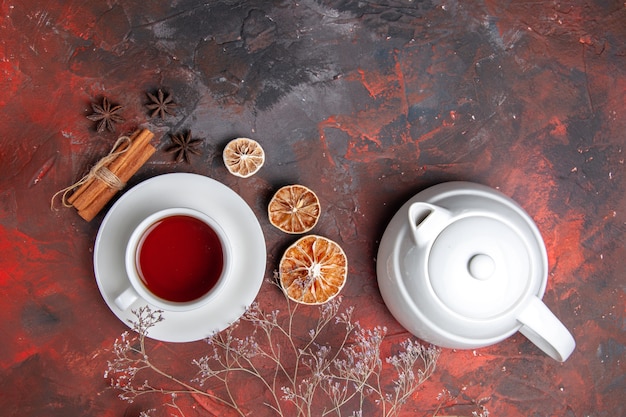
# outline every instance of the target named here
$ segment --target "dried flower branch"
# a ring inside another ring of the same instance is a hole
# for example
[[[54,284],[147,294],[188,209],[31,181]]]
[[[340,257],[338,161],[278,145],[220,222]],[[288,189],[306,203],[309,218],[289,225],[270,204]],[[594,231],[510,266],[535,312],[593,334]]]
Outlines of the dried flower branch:
[[[162,310],[153,310],[146,305],[131,312],[136,316],[136,320],[132,321],[133,329],[138,334],[132,336],[127,332],[122,333],[121,338],[115,340],[112,351],[115,356],[113,360],[108,361],[104,375],[104,379],[109,379],[111,387],[121,391],[119,397],[125,401],[132,402],[139,397],[148,394],[165,394],[173,397],[179,394],[198,394],[210,397],[231,407],[236,405],[224,402],[221,398],[213,396],[195,387],[166,373],[152,363],[147,352],[145,344],[147,334],[150,329],[163,320]],[[137,375],[152,372],[152,376],[163,376],[173,384],[171,388],[161,386],[157,387],[151,385],[147,378],[141,383],[137,381]]]
[[[446,409],[463,407],[462,408],[472,408],[475,410],[471,412],[471,417],[488,417],[490,414],[485,405],[492,397],[485,397],[477,399],[471,399],[464,394],[463,395],[465,401],[461,402],[458,397],[462,394],[465,389],[464,387],[457,395],[453,395],[449,390],[444,389],[438,394],[437,399],[439,403],[433,414],[433,417],[462,417],[458,415],[454,416],[450,415],[438,415],[439,411]]]
[[[152,362],[145,345],[148,330],[163,320],[162,311],[153,311],[147,306],[133,312],[137,318],[132,327],[138,334],[132,338],[127,331],[113,345],[114,360],[109,361],[105,375],[112,387],[120,391],[119,397],[130,402],[145,394],[162,394],[172,396],[190,394],[196,398],[207,397],[231,408],[239,415],[247,415],[235,398],[235,390],[244,380],[246,385],[256,383],[267,393],[264,404],[277,415],[284,416],[373,415],[375,409],[380,416],[396,416],[407,399],[434,373],[440,350],[436,348],[423,346],[413,339],[407,339],[398,346],[399,351],[383,360],[381,352],[387,328],[380,326],[365,330],[353,317],[353,307],[341,308],[341,296],[318,307],[319,313],[307,331],[297,321],[299,304],[287,300],[285,314],[278,310],[264,311],[258,303],[253,303],[237,323],[207,339],[209,350],[205,356],[191,361],[197,368],[196,378],[187,382],[170,375]],[[154,378],[164,382],[157,386],[148,381]],[[330,335],[336,343],[328,342]]]

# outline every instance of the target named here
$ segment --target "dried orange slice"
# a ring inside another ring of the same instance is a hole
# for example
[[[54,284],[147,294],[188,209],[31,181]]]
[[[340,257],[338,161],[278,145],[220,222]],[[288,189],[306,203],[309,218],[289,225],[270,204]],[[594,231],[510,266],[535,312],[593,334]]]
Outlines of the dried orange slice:
[[[344,286],[347,276],[347,258],[342,248],[332,240],[316,235],[308,235],[301,238],[289,247],[284,253],[279,265],[279,276],[281,285],[286,294],[290,299],[303,304],[322,304],[334,298]]]
[[[247,138],[237,138],[230,141],[226,146],[223,152],[223,160],[229,172],[239,177],[246,178],[251,176],[257,172],[263,165],[265,161],[265,154],[263,149],[257,141]]]
[[[319,218],[321,209],[318,197],[313,191],[302,185],[289,185],[281,188],[274,194],[268,206],[268,216],[271,224],[286,233],[295,234],[305,233],[309,231],[316,225]]]

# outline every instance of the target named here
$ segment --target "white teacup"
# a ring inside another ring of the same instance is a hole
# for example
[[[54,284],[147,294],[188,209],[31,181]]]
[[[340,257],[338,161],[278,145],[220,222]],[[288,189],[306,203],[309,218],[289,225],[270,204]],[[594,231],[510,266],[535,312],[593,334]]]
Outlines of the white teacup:
[[[188,208],[171,208],[159,211],[147,217],[136,227],[128,241],[125,254],[125,264],[130,285],[116,297],[115,304],[122,310],[128,310],[139,298],[165,311],[187,311],[201,307],[215,297],[225,285],[231,266],[231,246],[226,234],[217,221],[204,213]]]

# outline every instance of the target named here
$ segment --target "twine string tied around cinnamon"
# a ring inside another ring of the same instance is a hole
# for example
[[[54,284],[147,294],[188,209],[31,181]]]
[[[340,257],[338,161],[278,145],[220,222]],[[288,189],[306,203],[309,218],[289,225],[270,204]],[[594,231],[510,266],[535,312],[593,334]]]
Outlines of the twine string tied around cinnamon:
[[[64,207],[72,207],[72,204],[68,203],[68,194],[88,181],[95,179],[99,180],[105,183],[108,187],[119,191],[125,187],[126,183],[122,181],[119,177],[109,170],[107,166],[116,158],[127,151],[131,142],[131,138],[127,136],[120,136],[117,140],[108,154],[102,158],[92,167],[88,173],[75,183],[61,190],[54,194],[51,200],[51,209],[54,209],[54,201],[59,194],[62,195],[61,200]],[[126,141],[128,145],[117,151]]]

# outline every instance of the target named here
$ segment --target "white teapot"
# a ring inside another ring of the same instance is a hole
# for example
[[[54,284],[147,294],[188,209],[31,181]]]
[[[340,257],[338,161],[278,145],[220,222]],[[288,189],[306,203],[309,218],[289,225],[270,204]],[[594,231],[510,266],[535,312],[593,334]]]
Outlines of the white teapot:
[[[469,182],[447,182],[426,189],[405,203],[388,225],[381,240],[377,258],[378,284],[385,303],[395,318],[409,331],[424,341],[447,348],[469,349],[492,345],[519,331],[549,356],[559,361],[565,361],[574,350],[575,342],[571,334],[541,300],[546,287],[548,272],[548,263],[545,245],[537,227],[529,215],[514,201],[492,188]]]

